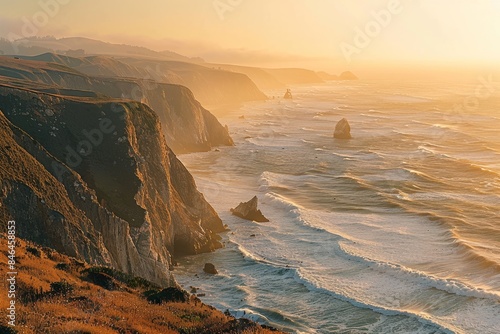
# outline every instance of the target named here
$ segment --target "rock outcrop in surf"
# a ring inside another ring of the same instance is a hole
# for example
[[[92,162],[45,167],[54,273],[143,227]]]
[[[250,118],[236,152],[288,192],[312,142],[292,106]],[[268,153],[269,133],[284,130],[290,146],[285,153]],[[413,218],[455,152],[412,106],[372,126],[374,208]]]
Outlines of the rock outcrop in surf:
[[[291,92],[290,88],[289,90],[288,88],[284,96],[284,99],[291,99],[293,98]]]
[[[241,203],[235,208],[231,210],[232,214],[241,218],[248,220],[259,222],[270,222],[262,213],[258,208],[258,199],[255,195],[250,201]]]
[[[203,270],[206,273],[214,275],[218,274],[218,272],[214,264],[210,263],[205,263]]]
[[[351,128],[346,118],[342,118],[337,124],[334,131],[334,138],[341,139],[351,139],[352,137],[350,133]]]

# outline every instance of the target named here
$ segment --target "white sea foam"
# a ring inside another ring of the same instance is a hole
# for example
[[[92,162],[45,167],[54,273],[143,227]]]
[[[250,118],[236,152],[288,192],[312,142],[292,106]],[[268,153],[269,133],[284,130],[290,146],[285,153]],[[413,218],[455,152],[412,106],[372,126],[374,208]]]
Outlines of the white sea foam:
[[[499,250],[497,221],[500,190],[497,169],[500,144],[493,130],[500,127],[499,120],[491,117],[473,117],[473,126],[460,123],[463,119],[446,113],[447,104],[439,102],[439,87],[427,94],[395,86],[393,92],[366,82],[362,88],[335,83],[330,86],[296,89],[300,102],[254,104],[244,112],[249,123],[236,119],[242,112],[235,110],[236,120],[228,125],[235,133],[252,136],[236,143],[237,147],[217,155],[216,164],[208,170],[196,155],[188,157],[188,167],[196,176],[202,187],[210,190],[206,195],[233,232],[227,235],[227,249],[206,256],[215,263],[220,253],[229,264],[219,263],[224,277],[207,277],[201,285],[225,297],[219,307],[228,308],[240,317],[242,311],[265,321],[275,322],[296,332],[327,333],[335,331],[377,333],[499,333],[500,272],[495,264]],[[259,197],[259,207],[272,222],[261,224],[244,221],[227,213],[227,209],[255,195]],[[331,133],[339,117],[347,117],[351,123],[353,140],[333,142]],[[256,152],[247,163],[247,156],[236,152]],[[391,103],[376,104],[387,96]],[[276,316],[275,310],[283,310],[284,317]],[[348,322],[348,316],[353,316],[356,321]],[[203,187],[218,182],[219,186]],[[214,187],[225,191],[212,192]],[[237,164],[238,168],[225,168]]]

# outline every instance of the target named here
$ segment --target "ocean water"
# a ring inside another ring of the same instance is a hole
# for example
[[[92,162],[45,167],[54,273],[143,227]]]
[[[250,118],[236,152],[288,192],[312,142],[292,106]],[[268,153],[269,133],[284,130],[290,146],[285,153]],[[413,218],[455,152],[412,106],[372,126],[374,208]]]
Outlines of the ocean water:
[[[293,88],[294,100],[286,101],[278,98],[246,105],[219,119],[228,126],[237,145],[211,152],[185,155],[180,157],[195,177],[199,187],[232,231],[222,234],[226,247],[213,253],[182,258],[174,274],[182,285],[199,287],[204,301],[239,317],[246,317],[296,333],[500,333],[500,85],[476,96],[480,82],[403,83],[356,81]],[[256,224],[230,215],[229,209],[258,195],[261,210],[272,222]],[[344,117],[351,123],[353,140],[335,140],[332,135],[336,122]],[[204,274],[202,268],[205,262],[214,262],[220,274],[216,276]]]

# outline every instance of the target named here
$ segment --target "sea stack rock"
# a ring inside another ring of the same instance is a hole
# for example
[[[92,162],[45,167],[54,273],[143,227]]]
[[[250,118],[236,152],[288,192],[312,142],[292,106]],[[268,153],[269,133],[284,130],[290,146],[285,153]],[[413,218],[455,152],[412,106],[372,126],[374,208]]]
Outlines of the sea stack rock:
[[[284,99],[291,99],[293,98],[291,92],[290,88],[289,90],[288,88],[284,96]]]
[[[258,203],[258,199],[255,195],[250,201],[244,203],[240,203],[235,209],[231,209],[232,214],[241,218],[248,220],[259,222],[269,222],[269,220],[263,215],[261,211],[257,209]]]
[[[346,118],[342,118],[337,124],[334,131],[334,138],[341,139],[350,139],[352,138],[350,132],[350,126]]]
[[[218,272],[215,267],[214,264],[210,263],[205,263],[203,271],[206,273],[215,275],[219,273]]]

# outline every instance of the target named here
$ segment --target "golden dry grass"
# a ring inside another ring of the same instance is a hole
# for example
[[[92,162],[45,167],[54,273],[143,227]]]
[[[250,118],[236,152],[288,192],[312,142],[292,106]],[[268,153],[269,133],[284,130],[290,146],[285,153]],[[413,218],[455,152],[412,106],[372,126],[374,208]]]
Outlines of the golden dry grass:
[[[55,269],[58,263],[74,264],[74,259],[37,247],[41,252],[41,258],[26,251],[27,243],[21,240],[16,250],[18,277],[17,275],[18,293],[16,305],[17,324],[16,328],[19,333],[34,334],[109,334],[113,333],[128,334],[153,334],[176,333],[192,334],[213,333],[239,333],[246,334],[253,333],[262,334],[272,332],[255,324],[238,322],[209,306],[203,304],[198,300],[192,299],[186,303],[166,303],[161,305],[151,304],[142,296],[142,290],[125,287],[119,291],[109,291],[83,280],[81,270],[87,267],[70,266],[65,270]],[[0,235],[0,276],[5,277],[7,271],[6,235]],[[51,283],[64,281],[74,286],[74,290],[64,296],[50,293]],[[0,288],[0,307],[5,310],[8,306],[6,286],[4,283]],[[19,295],[30,291],[38,296],[35,301],[23,300]],[[6,319],[3,315],[0,320],[0,325],[6,325]]]

